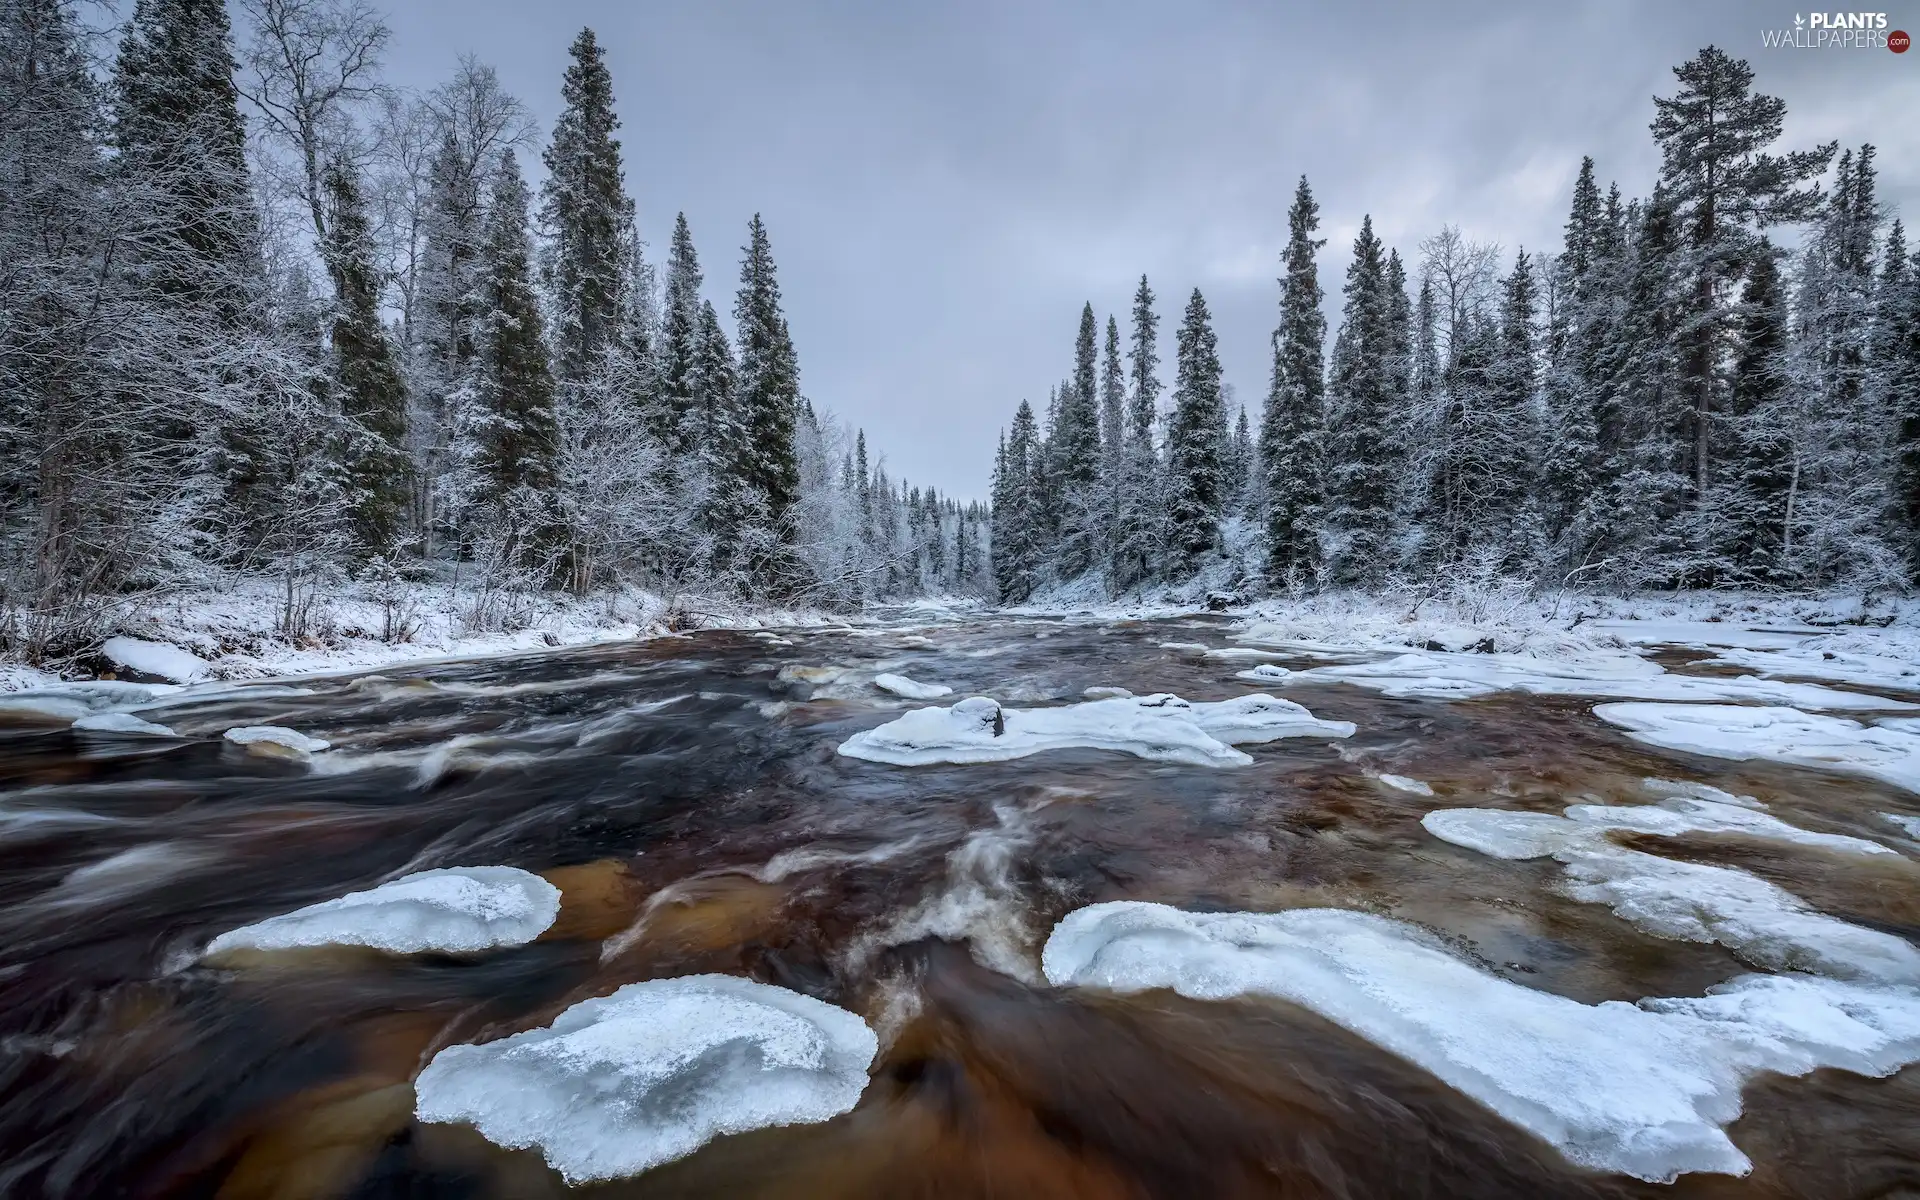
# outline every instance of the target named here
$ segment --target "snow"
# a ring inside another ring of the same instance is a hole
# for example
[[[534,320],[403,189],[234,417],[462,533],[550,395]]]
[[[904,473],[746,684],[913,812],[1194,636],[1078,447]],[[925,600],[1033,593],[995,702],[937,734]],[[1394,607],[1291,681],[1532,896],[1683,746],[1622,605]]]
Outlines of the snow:
[[[1825,715],[1809,714],[1794,708],[1642,703],[1614,703],[1595,706],[1594,713],[1602,719],[1626,730],[1635,740],[1666,749],[1736,760],[1760,759],[1790,765],[1865,775],[1911,791],[1920,791],[1920,734]]]
[[[1352,723],[1320,720],[1299,704],[1260,694],[1220,702],[1192,704],[1170,693],[1149,696],[1109,698],[1052,708],[1011,709],[986,696],[969,698],[949,707],[925,707],[847,739],[838,750],[844,756],[900,766],[1007,761],[1050,750],[1085,748],[1119,751],[1150,760],[1206,766],[1247,766],[1253,759],[1231,746],[1299,736],[1349,737],[1354,731]]]
[[[873,684],[882,690],[908,699],[919,700],[939,699],[951,695],[953,690],[950,686],[918,682],[906,676],[892,673],[884,673],[874,676]]]
[[[790,990],[727,976],[697,975],[629,984],[602,998],[586,1000],[563,1011],[550,1026],[479,1045],[457,1045],[441,1050],[416,1079],[416,1116],[423,1122],[469,1122],[495,1144],[516,1149],[537,1148],[571,1185],[630,1176],[689,1154],[715,1137],[762,1128],[824,1121],[853,1109],[865,1087],[878,1040],[857,1015]]]
[[[273,726],[249,726],[228,729],[223,736],[229,742],[256,754],[305,760],[310,754],[327,750],[331,743],[323,739],[313,738],[290,729]]]
[[[1270,663],[1264,663],[1235,674],[1235,678],[1252,682],[1261,683],[1283,680],[1293,673],[1289,669]]]
[[[77,732],[82,732],[174,738],[178,737],[174,730],[166,726],[144,720],[129,713],[119,712],[107,712],[88,715],[77,719],[71,727]]]
[[[1134,695],[1129,689],[1115,686],[1093,686],[1085,689],[1082,694],[1084,699],[1091,700],[1122,698],[1130,698]]]
[[[1920,993],[1800,977],[1742,976],[1702,997],[1588,1004],[1508,982],[1452,956],[1416,927],[1369,914],[1321,908],[1275,913],[1188,913],[1165,905],[1122,901],[1071,912],[1054,930],[1043,951],[1043,970],[1050,983],[1130,992],[1163,987],[1200,1000],[1266,994],[1302,1005],[1426,1070],[1557,1147],[1576,1164],[1660,1182],[1694,1170],[1744,1175],[1751,1164],[1721,1129],[1739,1115],[1743,1082],[1763,1070],[1798,1076],[1825,1065],[1882,1076],[1920,1057]]]
[[[397,954],[429,952],[469,953],[530,943],[555,922],[559,910],[560,890],[535,874],[513,867],[486,866],[434,869],[409,874],[367,890],[355,892],[221,934],[205,950],[209,957],[237,950],[281,950],[334,945],[361,946]]]
[[[0,694],[0,713],[32,718],[41,718],[60,723],[71,723],[88,715],[140,706],[182,692],[180,686],[169,684],[143,684],[118,681],[81,681],[40,686],[24,691]]]
[[[1381,783],[1392,789],[1423,796],[1433,796],[1434,792],[1432,787],[1424,781],[1396,774],[1382,773],[1375,776]]]
[[[1589,633],[1607,635],[1632,644],[1647,646],[1671,645],[1694,648],[1728,648],[1769,651],[1792,649],[1822,636],[1824,631],[1819,628],[1789,621],[1756,623],[1663,618],[1645,619],[1604,619],[1591,622],[1583,626]]]
[[[1446,809],[1428,813],[1422,823],[1434,837],[1494,857],[1519,860],[1551,856],[1565,868],[1564,893],[1578,901],[1608,905],[1616,914],[1651,935],[1668,939],[1722,944],[1753,965],[1770,969],[1805,971],[1841,979],[1920,984],[1920,952],[1902,938],[1854,925],[1816,912],[1793,894],[1740,869],[1676,861],[1617,845],[1605,836],[1610,828],[1672,836],[1684,832],[1727,832],[1866,856],[1894,853],[1866,840],[1809,833],[1743,808],[1679,799],[1654,807],[1570,806],[1565,816],[1483,809]]]
[[[1883,812],[1879,814],[1882,819],[1899,829],[1909,838],[1920,841],[1920,817],[1908,816]]]
[[[116,636],[106,640],[99,649],[102,655],[123,669],[180,683],[196,682],[211,677],[213,670],[212,665],[193,653],[171,644],[147,641],[127,636]]]
[[[1395,698],[1470,699],[1512,690],[1531,694],[1667,701],[1749,701],[1817,709],[1900,710],[1914,707],[1911,703],[1872,695],[1839,691],[1819,685],[1773,681],[1750,676],[1727,679],[1674,674],[1636,655],[1592,654],[1550,660],[1526,655],[1425,652],[1400,654],[1380,661],[1322,666],[1285,675],[1284,684],[1349,683]],[[1268,678],[1244,673],[1241,678]]]

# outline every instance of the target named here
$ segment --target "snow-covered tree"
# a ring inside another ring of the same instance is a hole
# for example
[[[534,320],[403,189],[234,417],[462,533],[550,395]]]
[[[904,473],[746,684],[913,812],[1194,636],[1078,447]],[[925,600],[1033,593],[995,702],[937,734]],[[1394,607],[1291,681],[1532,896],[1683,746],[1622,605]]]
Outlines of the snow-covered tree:
[[[1324,345],[1326,322],[1320,306],[1324,296],[1318,282],[1316,254],[1325,241],[1311,236],[1319,227],[1319,208],[1303,175],[1288,213],[1289,240],[1284,252],[1279,324],[1272,337],[1272,379],[1263,415],[1259,442],[1266,502],[1267,568],[1270,586],[1312,585],[1318,578],[1322,559],[1318,533],[1325,496],[1325,388]]]
[[[1169,554],[1176,568],[1188,573],[1219,543],[1219,527],[1227,501],[1222,453],[1227,437],[1217,340],[1203,296],[1196,287],[1191,296],[1176,341],[1176,379],[1168,428],[1167,475]]]

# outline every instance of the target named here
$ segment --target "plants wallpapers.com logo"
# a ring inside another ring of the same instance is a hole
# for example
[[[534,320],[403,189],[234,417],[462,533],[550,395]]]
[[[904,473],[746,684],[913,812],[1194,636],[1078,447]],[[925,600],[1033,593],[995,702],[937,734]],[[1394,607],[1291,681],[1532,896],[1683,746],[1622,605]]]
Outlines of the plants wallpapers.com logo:
[[[1888,15],[1883,12],[1817,12],[1810,14],[1795,13],[1793,27],[1762,30],[1762,46],[1769,49],[1885,49],[1897,54],[1906,53],[1912,41],[1904,30],[1889,29]]]

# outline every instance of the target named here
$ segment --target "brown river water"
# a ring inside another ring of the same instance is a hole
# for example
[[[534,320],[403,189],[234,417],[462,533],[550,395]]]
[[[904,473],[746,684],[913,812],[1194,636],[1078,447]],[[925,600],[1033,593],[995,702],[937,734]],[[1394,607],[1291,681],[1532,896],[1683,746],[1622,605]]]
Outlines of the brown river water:
[[[1090,751],[1054,752],[1004,764],[897,768],[835,756],[837,743],[908,708],[867,686],[880,669],[1021,705],[1072,700],[1095,684],[1216,701],[1262,689],[1233,679],[1237,664],[1159,647],[1164,640],[1229,645],[1225,623],[1199,619],[1110,625],[988,618],[959,624],[782,634],[790,644],[725,632],[300,682],[309,696],[269,685],[152,716],[197,739],[184,744],[86,741],[53,726],[0,726],[0,1197],[414,1198],[621,1197],[1920,1197],[1920,1065],[1879,1080],[1835,1070],[1753,1080],[1729,1136],[1755,1163],[1750,1176],[1687,1175],[1669,1186],[1592,1173],[1412,1065],[1305,1010],[1275,999],[1214,1002],[1047,987],[1038,950],[1056,920],[1087,903],[1134,898],[1205,910],[1358,909],[1418,923],[1506,979],[1584,1001],[1691,995],[1749,970],[1721,946],[1654,939],[1599,906],[1560,897],[1554,862],[1496,860],[1437,841],[1418,822],[1442,804],[1554,811],[1579,797],[1644,804],[1643,777],[1702,781],[1763,800],[1780,819],[1814,830],[1888,839],[1876,812],[1920,814],[1920,797],[1845,776],[1664,753],[1631,742],[1573,699],[1392,700],[1346,685],[1278,691],[1359,731],[1344,743],[1302,737],[1249,748],[1253,766],[1213,770]],[[881,1034],[871,1082],[856,1109],[827,1123],[732,1135],[635,1178],[572,1189],[532,1151],[500,1150],[466,1126],[416,1123],[411,1080],[437,1049],[543,1026],[568,1005],[635,981],[705,972],[733,973],[858,1011]],[[540,871],[563,891],[560,920],[536,943],[468,958],[329,951],[216,970],[193,959],[213,934],[427,867],[490,864]],[[1844,920],[1920,941],[1920,859],[1842,861],[1817,849],[1695,836],[1648,846],[1665,855],[1745,867]],[[239,755],[218,733],[245,724],[285,725],[335,742],[312,766]],[[1368,770],[1425,779],[1437,798],[1383,788]],[[845,667],[835,681],[782,667]]]

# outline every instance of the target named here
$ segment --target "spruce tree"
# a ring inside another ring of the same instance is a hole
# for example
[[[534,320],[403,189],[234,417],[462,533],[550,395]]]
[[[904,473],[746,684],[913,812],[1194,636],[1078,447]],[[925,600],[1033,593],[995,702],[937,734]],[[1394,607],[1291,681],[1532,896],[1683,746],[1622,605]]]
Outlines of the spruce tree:
[[[652,421],[656,437],[668,453],[669,462],[692,451],[687,438],[693,427],[692,415],[699,403],[695,366],[700,347],[700,290],[703,278],[685,214],[677,215],[669,250],[663,298],[660,334],[656,350],[656,371],[658,394]]]
[[[1326,524],[1336,544],[1332,574],[1336,582],[1363,586],[1380,583],[1393,563],[1394,506],[1398,472],[1391,435],[1396,403],[1392,359],[1394,344],[1383,247],[1374,234],[1369,217],[1364,217],[1345,284],[1343,320],[1329,372]]]
[[[550,507],[557,480],[558,435],[555,411],[555,388],[541,311],[533,287],[528,227],[530,198],[511,150],[502,153],[489,205],[483,263],[485,310],[481,339],[483,422],[478,432],[475,467],[482,491],[480,500],[496,521],[507,520],[528,561],[545,549],[556,531],[542,520]]]
[[[1039,449],[1037,425],[1031,405],[1023,399],[1005,439],[994,484],[991,543],[992,568],[1001,603],[1018,603],[1030,597],[1037,584],[1039,548],[1033,523],[1033,466]]]
[[[1505,551],[1503,566],[1520,566],[1531,549],[1528,511],[1535,497],[1539,430],[1535,418],[1535,398],[1538,381],[1534,322],[1537,306],[1537,290],[1531,258],[1522,249],[1502,287],[1497,357],[1492,373],[1490,402],[1484,410],[1478,436],[1484,439],[1486,475],[1481,507],[1481,535]]]
[[[1132,335],[1128,354],[1131,392],[1124,464],[1122,470],[1121,531],[1111,573],[1115,590],[1122,590],[1157,576],[1163,548],[1162,529],[1164,520],[1162,464],[1155,444],[1159,390],[1157,342],[1158,317],[1153,307],[1155,298],[1143,274],[1132,305]]]
[[[240,324],[259,271],[259,232],[246,156],[246,134],[238,103],[232,33],[225,0],[137,0],[114,66],[114,141],[123,178],[150,215],[135,240],[141,269],[163,289],[187,302],[208,304],[211,318],[229,327]]]
[[[1890,513],[1894,533],[1906,555],[1910,582],[1920,583],[1920,252],[1907,259],[1903,227],[1897,221],[1888,236],[1878,296],[1879,325],[1876,364],[1883,391],[1883,407],[1891,419],[1894,440]]]
[[[800,479],[795,440],[795,425],[799,402],[797,357],[781,307],[781,297],[767,232],[757,213],[749,225],[749,241],[743,252],[739,289],[734,308],[739,354],[737,398],[745,441],[744,484],[754,490],[767,518],[786,540],[794,533],[786,518],[799,493]]]
[[[1548,534],[1560,543],[1564,567],[1579,554],[1586,533],[1576,523],[1599,477],[1600,459],[1589,340],[1595,324],[1594,308],[1608,298],[1596,260],[1603,253],[1603,208],[1591,157],[1586,157],[1576,180],[1562,253],[1555,265],[1562,299],[1549,330],[1548,368],[1543,382],[1544,406],[1550,425],[1543,471]]]
[[[1075,346],[1073,376],[1056,395],[1056,410],[1050,422],[1049,437],[1051,468],[1048,486],[1053,490],[1059,530],[1056,562],[1061,579],[1075,577],[1098,563],[1103,540],[1103,505],[1100,493],[1102,453],[1096,367],[1096,322],[1089,303],[1082,310]]]
[[[563,106],[544,157],[548,175],[543,187],[541,218],[550,244],[543,273],[554,318],[555,369],[562,383],[579,384],[588,378],[602,355],[617,344],[622,325],[631,208],[626,196],[611,77],[601,48],[590,27],[572,41],[562,87]]]
[[[697,320],[695,353],[689,379],[696,406],[688,412],[689,429],[683,436],[684,443],[693,447],[703,475],[700,509],[697,518],[701,528],[712,539],[714,567],[742,566],[735,553],[742,532],[759,508],[750,486],[750,447],[737,402],[737,370],[732,348],[711,303],[702,300]]]
[[[1272,339],[1273,361],[1271,385],[1262,419],[1260,443],[1267,507],[1268,578],[1271,586],[1311,585],[1318,579],[1321,555],[1317,532],[1324,500],[1324,345],[1326,322],[1320,307],[1324,295],[1318,283],[1315,254],[1325,241],[1311,236],[1318,227],[1318,207],[1303,175],[1288,214],[1289,240],[1284,253],[1280,320]]]
[[[1756,248],[1741,298],[1731,391],[1732,449],[1728,463],[1729,495],[1723,516],[1729,523],[1726,550],[1739,577],[1758,583],[1780,580],[1787,566],[1782,560],[1791,515],[1787,508],[1793,483],[1795,416],[1790,396],[1788,305],[1778,266],[1779,253],[1764,237]]]
[[[1124,476],[1126,460],[1126,375],[1121,355],[1117,322],[1109,315],[1105,331],[1100,374],[1100,431],[1101,449],[1100,482],[1101,560],[1108,572],[1109,584],[1113,584],[1115,560],[1124,536],[1123,527],[1126,486]]]
[[[1195,288],[1176,338],[1176,381],[1168,433],[1167,503],[1171,562],[1177,574],[1190,574],[1218,543],[1220,522],[1224,513],[1224,470],[1220,455],[1227,437],[1217,343],[1203,295]]]
[[[406,433],[406,401],[404,383],[380,316],[380,277],[373,263],[374,246],[366,208],[351,168],[336,160],[328,165],[324,178],[329,233],[323,254],[336,296],[331,338],[334,357],[334,379],[341,411],[349,422],[345,459],[357,546],[368,557],[391,556],[402,536],[411,489],[410,466],[403,449]]]

